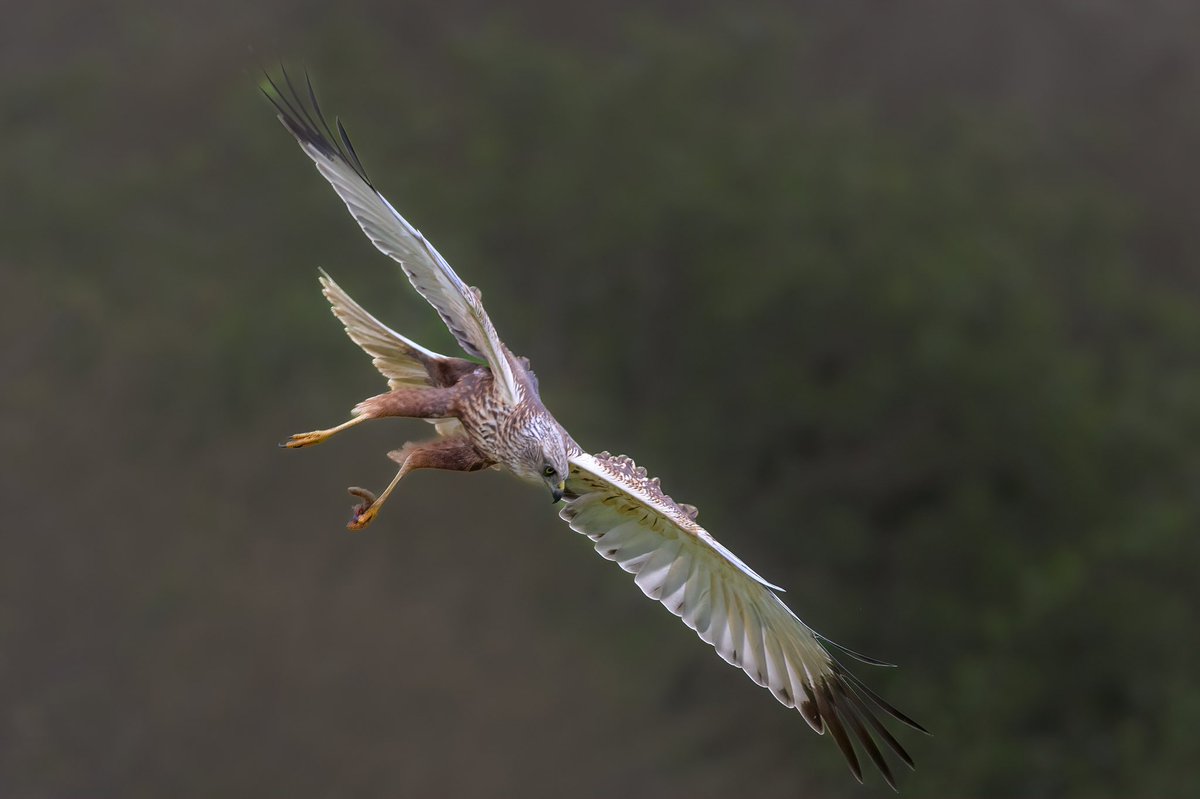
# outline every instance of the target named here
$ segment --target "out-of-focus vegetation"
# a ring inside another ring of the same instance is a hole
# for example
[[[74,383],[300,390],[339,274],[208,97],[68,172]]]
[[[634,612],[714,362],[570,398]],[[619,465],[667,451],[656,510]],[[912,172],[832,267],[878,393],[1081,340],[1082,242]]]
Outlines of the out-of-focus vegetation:
[[[374,312],[435,350],[454,351],[436,317],[364,239],[261,100],[247,43],[310,65],[327,109],[342,115],[378,185],[483,294],[506,341],[535,362],[547,404],[585,446],[632,453],[767,578],[786,586],[796,612],[834,639],[904,666],[859,672],[937,736],[906,736],[920,769],[903,782],[906,796],[1180,796],[1197,784],[1200,426],[1200,282],[1196,270],[1200,62],[1192,38],[1200,13],[1183,3],[1097,10],[1066,3],[965,4],[952,12],[933,0],[885,8],[865,2],[699,13],[667,3],[566,12],[553,5],[339,4],[167,7],[131,3],[111,17],[89,7],[15,10],[1,54],[3,338],[0,612],[0,794],[17,796],[466,795],[579,796],[862,795],[831,745],[732,670],[555,519],[539,494],[501,476],[413,475],[367,534],[344,535],[345,483],[380,484],[391,474],[385,451],[428,430],[422,423],[380,423],[299,455],[273,448],[288,433],[334,422],[382,383],[328,315],[314,278],[322,265]]]

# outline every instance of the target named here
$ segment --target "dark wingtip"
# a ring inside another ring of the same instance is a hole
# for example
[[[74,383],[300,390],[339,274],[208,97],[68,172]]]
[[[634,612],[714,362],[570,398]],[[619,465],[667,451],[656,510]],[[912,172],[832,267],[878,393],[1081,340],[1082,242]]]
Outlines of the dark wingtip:
[[[264,69],[263,74],[270,91],[260,84],[260,89],[275,108],[279,119],[297,140],[314,148],[329,159],[341,161],[351,168],[369,187],[374,188],[340,120],[336,122],[336,133],[321,108],[309,72],[304,70],[304,86],[307,92],[302,94],[293,82],[285,66],[280,63],[279,70],[282,79],[278,82]]]
[[[881,720],[884,713],[911,727],[927,734],[927,730],[886,702],[834,660],[827,671],[804,685],[804,697],[795,705],[818,733],[828,730],[847,762],[856,779],[861,783],[863,778],[858,746],[864,752],[893,791],[899,792],[894,771],[884,750],[889,749],[911,769],[915,769],[914,760]]]
[[[859,783],[863,783],[862,769],[852,744],[838,716],[833,699],[828,686],[828,681],[823,679],[814,691],[818,710],[827,728],[846,760],[853,775]]]
[[[366,172],[343,124],[340,117],[335,117],[335,125],[341,140],[342,152],[348,156],[355,171],[366,180]]]
[[[846,719],[855,735],[886,782],[894,791],[899,792],[890,767],[861,719],[859,709],[851,699],[842,681],[834,680],[833,685],[837,692],[839,700],[838,707],[843,710],[842,715]]]
[[[876,716],[871,709],[860,696],[854,686],[843,681],[839,681],[839,689],[859,716],[866,721],[875,732],[888,746],[911,770],[915,769],[915,762],[906,750]]]
[[[823,734],[825,730],[824,723],[820,715],[811,687],[806,682],[803,686],[807,698],[798,701],[796,705],[803,717],[813,730],[819,735]]]
[[[932,733],[923,726],[896,708],[876,693],[854,674],[835,662],[834,669],[835,675],[846,680],[852,686],[864,695],[879,708],[900,722],[924,734],[932,736]]]

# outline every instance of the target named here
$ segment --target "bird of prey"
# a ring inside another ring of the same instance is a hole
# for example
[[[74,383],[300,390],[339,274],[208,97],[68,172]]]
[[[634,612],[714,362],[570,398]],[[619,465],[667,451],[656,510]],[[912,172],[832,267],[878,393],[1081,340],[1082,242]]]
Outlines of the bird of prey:
[[[388,381],[389,391],[359,402],[349,420],[331,428],[294,435],[280,446],[304,448],[366,421],[388,417],[421,418],[436,424],[436,437],[388,453],[400,468],[379,496],[356,486],[349,491],[360,499],[347,527],[359,531],[372,521],[406,474],[417,469],[474,471],[496,466],[547,489],[570,528],[591,538],[599,554],[634,575],[639,588],[678,617],[727,662],[742,669],[786,707],[796,708],[816,733],[830,732],[860,783],[862,773],[852,736],[892,788],[896,782],[877,740],[911,768],[914,761],[879,718],[882,713],[923,732],[924,728],[890,705],[837,661],[826,643],[870,664],[884,665],[832,643],[804,624],[778,597],[779,588],[765,580],[698,525],[695,507],[675,501],[629,457],[584,451],[545,407],[528,360],[513,354],[498,335],[483,306],[480,292],[464,283],[431,243],[382,196],[369,178],[339,118],[331,126],[320,109],[310,80],[299,93],[285,71],[279,84],[267,76],[262,89],[278,111],[278,117],[340,197],[373,245],[399,263],[414,288],[432,305],[464,351],[479,361],[437,354],[389,328],[359,305],[323,271],[319,281],[336,317]]]

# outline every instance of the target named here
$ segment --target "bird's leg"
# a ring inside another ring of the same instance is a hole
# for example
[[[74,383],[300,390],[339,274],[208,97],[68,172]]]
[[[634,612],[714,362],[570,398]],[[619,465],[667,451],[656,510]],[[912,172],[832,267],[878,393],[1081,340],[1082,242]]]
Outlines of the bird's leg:
[[[469,472],[485,468],[493,463],[481,455],[467,438],[451,437],[418,443],[408,443],[400,449],[389,453],[388,457],[401,464],[397,474],[378,497],[365,489],[354,487],[348,489],[351,495],[364,501],[353,509],[352,519],[347,526],[348,530],[356,531],[365,528],[375,517],[392,492],[405,475],[416,469],[438,469]]]
[[[315,445],[323,442],[335,434],[367,420],[388,417],[441,418],[453,415],[453,404],[459,393],[452,388],[403,388],[369,398],[355,406],[351,419],[331,428],[292,435],[282,446],[289,448],[298,448]]]
[[[367,420],[372,417],[362,415],[358,415],[332,428],[294,434],[279,446],[290,448],[298,448],[315,445],[323,442],[335,434]]]

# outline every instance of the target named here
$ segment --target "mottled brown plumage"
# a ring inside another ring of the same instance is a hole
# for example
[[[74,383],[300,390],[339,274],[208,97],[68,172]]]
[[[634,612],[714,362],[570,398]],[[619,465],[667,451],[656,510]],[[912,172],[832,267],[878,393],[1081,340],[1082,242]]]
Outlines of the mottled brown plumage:
[[[516,358],[504,350],[516,381],[515,402],[498,389],[490,367],[472,364],[470,371],[439,356],[423,356],[429,387],[400,387],[362,401],[354,408],[351,423],[389,417],[403,417],[436,420],[455,420],[458,424],[452,436],[460,448],[470,447],[473,456],[451,461],[423,456],[423,451],[441,452],[444,448],[443,440],[405,446],[412,457],[401,461],[402,475],[419,467],[469,471],[498,464],[525,480],[548,482],[556,501],[561,498],[569,468],[569,449],[574,443],[543,405],[524,358]],[[378,499],[357,509],[350,528],[360,529],[372,520],[390,491]],[[286,444],[293,447],[310,445],[328,437],[319,431],[295,436]]]
[[[826,640],[802,623],[777,595],[780,590],[757,574],[699,525],[696,507],[675,502],[647,472],[627,457],[587,453],[577,445],[543,405],[528,360],[512,354],[499,338],[482,305],[481,293],[463,283],[433,246],[375,190],[339,121],[332,127],[320,112],[310,83],[306,97],[297,92],[284,74],[286,93],[268,80],[278,115],[378,249],[398,261],[415,289],[431,303],[465,352],[484,363],[436,354],[382,324],[322,272],[320,282],[334,313],[388,381],[390,391],[358,403],[351,419],[333,428],[291,436],[286,447],[309,446],[367,420],[396,416],[426,419],[435,425],[438,436],[388,453],[401,467],[380,496],[356,486],[349,491],[360,500],[348,527],[359,530],[371,522],[406,473],[423,468],[470,472],[494,466],[548,487],[555,501],[567,499],[559,514],[574,530],[591,538],[598,553],[634,574],[637,586],[679,618],[726,661],[738,667],[787,707],[796,708],[816,733],[830,732],[858,780],[862,779],[855,740],[893,788],[894,778],[876,740],[911,767],[913,760],[877,717],[882,713],[919,730],[924,729],[875,694],[832,657]],[[839,647],[853,658],[884,665]]]

